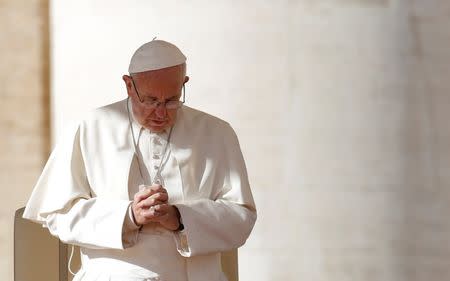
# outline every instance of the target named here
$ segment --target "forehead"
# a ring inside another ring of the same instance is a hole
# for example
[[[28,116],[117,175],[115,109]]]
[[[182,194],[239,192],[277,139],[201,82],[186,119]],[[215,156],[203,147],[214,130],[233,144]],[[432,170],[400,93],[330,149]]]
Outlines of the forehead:
[[[184,64],[161,69],[137,73],[132,75],[134,79],[145,82],[148,81],[148,82],[155,81],[178,82],[183,81],[185,74],[185,65]]]
[[[185,75],[183,69],[179,67],[175,68],[170,67],[165,69],[134,74],[132,76],[138,91],[142,98],[169,99],[176,98],[180,96],[182,87],[184,80]]]

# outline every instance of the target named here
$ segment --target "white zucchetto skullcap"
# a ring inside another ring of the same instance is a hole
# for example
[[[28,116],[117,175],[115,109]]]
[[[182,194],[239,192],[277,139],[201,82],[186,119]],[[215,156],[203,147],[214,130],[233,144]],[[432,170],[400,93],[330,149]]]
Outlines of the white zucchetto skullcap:
[[[136,50],[131,59],[128,71],[131,74],[148,71],[161,69],[185,63],[186,58],[179,48],[172,44],[168,42],[161,40],[153,40],[143,45]]]

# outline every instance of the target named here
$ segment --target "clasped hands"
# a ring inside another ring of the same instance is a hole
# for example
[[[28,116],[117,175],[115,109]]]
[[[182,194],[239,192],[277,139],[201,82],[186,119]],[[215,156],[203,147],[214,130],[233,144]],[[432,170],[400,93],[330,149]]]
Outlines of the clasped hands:
[[[179,225],[179,214],[178,210],[175,206],[168,204],[168,195],[167,190],[160,185],[153,185],[136,193],[131,206],[135,222],[140,226],[153,222],[157,222],[163,227],[171,231],[178,229]]]

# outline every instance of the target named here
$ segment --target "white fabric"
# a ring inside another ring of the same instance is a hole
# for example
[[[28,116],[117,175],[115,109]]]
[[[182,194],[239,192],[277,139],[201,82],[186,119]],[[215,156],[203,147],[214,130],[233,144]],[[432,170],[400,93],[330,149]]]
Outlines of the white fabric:
[[[136,50],[131,59],[128,71],[131,74],[154,70],[162,69],[165,68],[182,64],[186,62],[186,58],[182,52],[174,45],[168,42],[161,40],[153,40],[143,45]]]
[[[181,177],[178,165],[171,151],[170,146],[166,146],[169,133],[165,131],[158,133],[151,132],[140,125],[132,118],[134,128],[140,128],[136,137],[137,147],[137,152],[141,165],[141,169],[144,179],[142,179],[138,169],[131,169],[129,176],[129,195],[132,199],[141,184],[150,185],[155,177],[161,163],[162,185],[167,189],[170,204],[180,203],[182,200]],[[130,217],[127,218],[123,237],[125,249],[139,242],[139,247],[153,249],[157,248],[163,250],[164,260],[164,264],[169,264],[170,267],[157,268],[161,263],[161,255],[157,255],[152,258],[144,257],[146,264],[145,276],[164,276],[166,280],[187,280],[186,263],[185,258],[181,257],[176,248],[171,231],[166,230],[153,224],[144,225],[138,237],[136,234],[138,228],[130,222]],[[133,263],[128,266],[122,266],[121,271],[132,272],[127,276],[133,276],[135,271],[142,272],[142,270],[137,270]],[[136,259],[137,255],[133,249],[126,249],[127,257]],[[165,149],[167,150],[162,162],[161,160]],[[126,254],[121,253],[121,260]],[[171,270],[163,272],[166,268]],[[130,110],[132,113],[132,108],[130,103]],[[169,246],[165,245],[169,242]]]
[[[24,217],[48,226],[52,233],[66,243],[80,245],[82,253],[83,270],[80,274],[87,277],[79,280],[94,280],[95,272],[105,274],[101,269],[112,267],[114,262],[123,262],[153,272],[158,272],[163,280],[170,269],[165,263],[167,256],[173,257],[172,253],[178,252],[177,261],[185,264],[187,281],[225,280],[221,268],[219,252],[239,247],[245,242],[253,227],[256,217],[255,207],[249,185],[245,166],[236,135],[227,123],[217,118],[185,106],[180,109],[172,134],[170,149],[174,161],[169,170],[172,176],[163,174],[166,186],[173,186],[172,197],[181,214],[185,228],[182,233],[161,232],[156,228],[146,227],[138,234],[135,245],[126,249],[123,240],[123,226],[136,184],[133,179],[138,171],[128,119],[125,100],[96,110],[67,134],[53,152],[31,196],[24,213]],[[165,243],[156,243],[159,248],[152,248],[155,244],[141,242],[152,235],[163,235]],[[163,262],[160,267],[150,268],[159,262]]]
[[[137,180],[142,184],[149,185],[153,184],[157,175],[159,167],[161,167],[162,171],[167,164],[168,160],[172,157],[170,148],[167,144],[170,128],[158,133],[146,129],[137,122],[132,114],[130,114],[132,122],[133,128],[140,128],[133,131],[138,134],[135,137],[137,145],[137,149],[138,159],[143,178]],[[129,101],[130,113],[132,112],[132,105]],[[177,170],[178,166],[176,166]],[[164,178],[162,178],[163,182]]]

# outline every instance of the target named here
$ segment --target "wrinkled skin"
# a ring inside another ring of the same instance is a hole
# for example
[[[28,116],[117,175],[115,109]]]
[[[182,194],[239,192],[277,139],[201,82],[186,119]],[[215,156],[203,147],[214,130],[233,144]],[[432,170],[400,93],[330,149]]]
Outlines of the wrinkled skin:
[[[125,83],[128,95],[131,101],[133,110],[133,114],[137,122],[146,128],[154,132],[160,132],[171,127],[175,123],[177,114],[177,109],[167,109],[163,106],[160,106],[155,109],[147,109],[140,101],[133,85],[133,80],[141,100],[152,99],[156,99],[161,102],[165,102],[171,100],[179,100],[182,93],[182,87],[190,78],[185,75],[186,69],[185,64],[179,65],[158,70],[144,72],[131,75],[133,79],[128,75],[124,75],[123,79]]]

